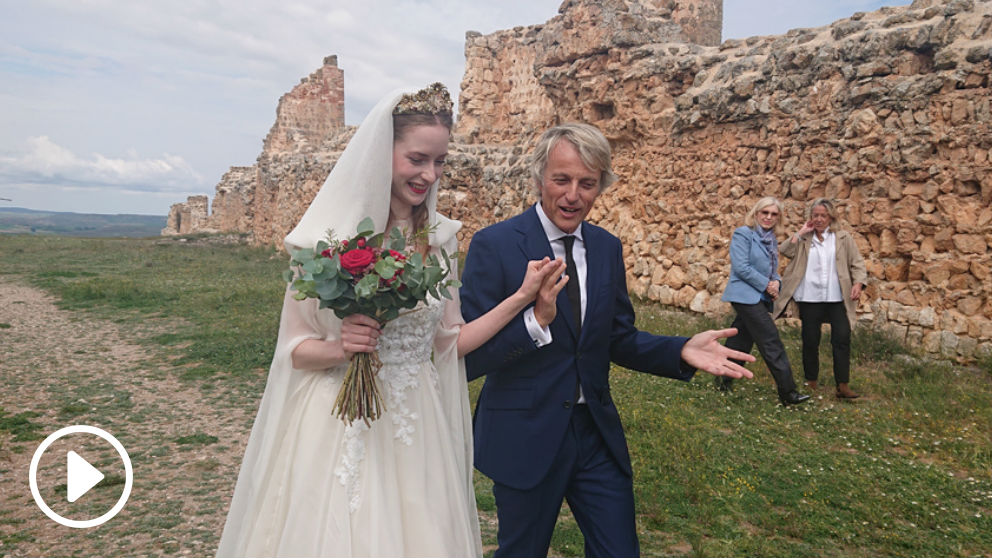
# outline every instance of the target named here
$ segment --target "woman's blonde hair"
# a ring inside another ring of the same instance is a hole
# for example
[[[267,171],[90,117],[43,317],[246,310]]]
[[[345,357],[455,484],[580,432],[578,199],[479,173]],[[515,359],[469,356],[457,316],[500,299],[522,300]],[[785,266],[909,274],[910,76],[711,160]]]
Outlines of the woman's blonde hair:
[[[752,228],[756,226],[755,215],[760,211],[766,207],[773,205],[779,210],[779,219],[777,220],[773,230],[777,231],[779,226],[782,221],[783,205],[778,199],[772,196],[760,198],[748,213],[745,218],[745,225]]]

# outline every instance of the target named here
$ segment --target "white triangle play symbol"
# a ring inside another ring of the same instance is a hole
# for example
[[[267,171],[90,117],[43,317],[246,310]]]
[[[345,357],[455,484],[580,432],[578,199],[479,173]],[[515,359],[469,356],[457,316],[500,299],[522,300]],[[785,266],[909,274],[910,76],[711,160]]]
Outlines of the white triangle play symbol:
[[[75,501],[101,481],[104,477],[104,475],[74,451],[67,452],[67,498],[70,503]]]

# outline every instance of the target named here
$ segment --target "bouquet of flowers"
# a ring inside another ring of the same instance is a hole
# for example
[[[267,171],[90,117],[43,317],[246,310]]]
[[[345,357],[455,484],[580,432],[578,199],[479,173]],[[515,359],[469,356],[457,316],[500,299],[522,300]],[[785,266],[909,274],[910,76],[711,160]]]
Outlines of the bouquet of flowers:
[[[304,249],[293,252],[290,268],[284,272],[284,278],[296,290],[295,299],[317,298],[321,308],[330,308],[341,319],[354,314],[370,316],[383,324],[398,317],[403,310],[413,309],[429,295],[437,299],[451,298],[448,287],[460,287],[460,281],[448,278],[451,257],[442,249],[443,266],[435,254],[424,255],[407,249],[407,238],[398,228],[393,228],[388,235],[382,233],[374,234],[374,222],[366,217],[358,226],[356,236],[342,240],[334,240],[334,231],[328,231],[327,241],[320,241],[313,250]],[[333,411],[349,425],[357,418],[368,424],[380,417],[384,407],[375,377],[382,364],[375,352],[353,354]],[[417,236],[425,239],[427,231],[420,231]]]

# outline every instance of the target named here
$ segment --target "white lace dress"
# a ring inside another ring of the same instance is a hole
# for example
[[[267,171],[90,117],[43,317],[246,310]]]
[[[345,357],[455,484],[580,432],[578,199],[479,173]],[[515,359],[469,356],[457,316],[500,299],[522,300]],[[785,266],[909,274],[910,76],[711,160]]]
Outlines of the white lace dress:
[[[379,340],[379,356],[384,364],[378,375],[387,411],[369,427],[359,421],[348,427],[331,413],[347,365],[326,371],[292,370],[288,356],[301,341],[312,338],[333,338],[341,326],[330,310],[318,311],[316,301],[296,302],[287,294],[277,348],[263,400],[253,427],[217,556],[480,556],[481,546],[471,475],[470,421],[464,369],[454,350],[461,319],[458,302],[433,300],[387,324]]]

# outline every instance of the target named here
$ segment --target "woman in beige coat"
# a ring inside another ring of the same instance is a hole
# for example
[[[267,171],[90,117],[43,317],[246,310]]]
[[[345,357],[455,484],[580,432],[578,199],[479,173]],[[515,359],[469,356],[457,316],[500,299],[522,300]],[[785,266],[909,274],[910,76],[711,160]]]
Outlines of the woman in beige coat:
[[[806,222],[800,230],[779,246],[780,253],[791,260],[782,275],[783,281],[780,296],[776,299],[773,310],[773,318],[779,317],[791,299],[797,302],[801,322],[803,367],[807,387],[817,389],[819,372],[819,347],[822,323],[830,323],[834,373],[837,398],[850,399],[860,397],[849,388],[851,331],[856,321],[856,305],[866,284],[866,267],[852,236],[846,231],[832,227],[836,219],[834,206],[828,199],[819,198],[810,205]]]

